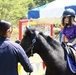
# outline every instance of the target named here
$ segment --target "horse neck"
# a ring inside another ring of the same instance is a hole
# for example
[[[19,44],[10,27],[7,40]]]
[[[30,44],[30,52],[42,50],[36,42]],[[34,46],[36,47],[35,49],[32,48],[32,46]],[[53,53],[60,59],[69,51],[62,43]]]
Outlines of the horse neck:
[[[38,41],[38,52],[37,52],[45,63],[47,66],[47,63],[52,64],[52,63],[56,63],[57,61],[57,63],[61,61],[62,62],[63,61],[64,63],[64,51],[62,47],[58,44],[59,45],[56,45],[57,41],[54,45],[54,40],[53,39],[49,40],[49,42],[48,44],[48,40],[47,40],[42,36],[40,34]],[[59,58],[60,58],[60,59],[59,60]],[[49,60],[50,60],[50,61],[49,62]]]

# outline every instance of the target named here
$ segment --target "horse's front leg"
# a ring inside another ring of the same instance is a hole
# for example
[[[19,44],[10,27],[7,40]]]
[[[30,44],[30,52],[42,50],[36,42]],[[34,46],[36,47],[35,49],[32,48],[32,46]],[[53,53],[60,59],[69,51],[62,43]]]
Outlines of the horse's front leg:
[[[49,68],[46,68],[45,75],[58,75],[56,73]]]
[[[46,67],[45,75],[52,75],[51,72],[51,70],[48,70]]]

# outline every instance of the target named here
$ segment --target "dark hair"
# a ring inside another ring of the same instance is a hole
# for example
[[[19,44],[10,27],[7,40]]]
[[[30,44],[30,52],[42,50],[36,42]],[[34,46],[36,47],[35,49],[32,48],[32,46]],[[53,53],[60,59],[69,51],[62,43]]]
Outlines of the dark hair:
[[[3,37],[8,29],[12,26],[11,25],[9,22],[2,20],[0,20],[0,37]]]
[[[69,21],[68,25],[72,26],[73,25],[72,20],[72,18],[74,22],[74,17],[70,16],[69,17]],[[64,22],[65,17],[63,17],[62,20],[62,24],[65,28],[66,24]]]
[[[63,13],[62,18],[63,16],[62,21],[62,25],[65,26],[67,25],[64,23],[65,16],[66,18],[68,15],[69,19],[69,23],[68,24],[66,24],[72,26],[73,24],[72,25],[72,20],[75,21],[74,19],[75,17],[75,11],[73,9],[69,8],[67,8]]]

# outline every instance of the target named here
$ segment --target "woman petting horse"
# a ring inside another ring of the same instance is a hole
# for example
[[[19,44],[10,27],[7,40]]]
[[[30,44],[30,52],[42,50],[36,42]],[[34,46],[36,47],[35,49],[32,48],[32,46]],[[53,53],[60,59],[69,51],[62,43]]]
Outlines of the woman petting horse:
[[[62,42],[66,42],[65,39],[66,38],[68,40],[67,43],[68,41],[67,45],[70,46],[70,45],[74,47],[76,50],[76,44],[75,46],[76,42],[76,25],[74,24],[75,20],[74,21],[75,17],[75,11],[74,10],[69,8],[70,9],[66,9],[63,13],[62,24],[64,26],[63,31],[62,38]]]

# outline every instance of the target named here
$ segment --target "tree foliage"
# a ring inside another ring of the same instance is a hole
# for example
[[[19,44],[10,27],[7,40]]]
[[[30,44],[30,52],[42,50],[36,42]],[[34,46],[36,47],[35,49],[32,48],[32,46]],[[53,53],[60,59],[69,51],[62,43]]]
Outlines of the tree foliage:
[[[8,20],[14,24],[15,25],[17,25],[19,20],[22,19],[26,18],[26,17],[28,10],[32,9],[45,4],[50,2],[54,0],[0,0],[0,19]]]
[[[33,2],[31,3],[29,3],[28,8],[30,10],[34,8],[38,7],[51,2],[55,0],[33,0]]]
[[[0,19],[8,20],[12,22],[13,24],[18,22],[20,19],[25,18],[25,17],[27,13],[28,9],[27,4],[28,6],[29,2],[33,1],[31,0],[0,0]]]
[[[55,0],[33,0],[36,8],[37,7],[38,7],[51,2]]]

